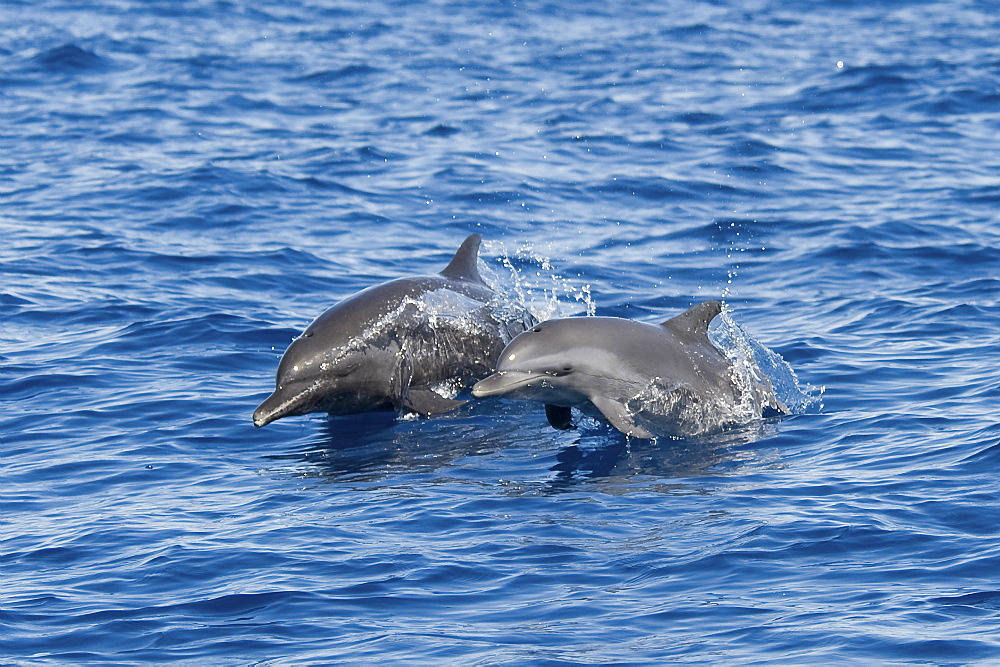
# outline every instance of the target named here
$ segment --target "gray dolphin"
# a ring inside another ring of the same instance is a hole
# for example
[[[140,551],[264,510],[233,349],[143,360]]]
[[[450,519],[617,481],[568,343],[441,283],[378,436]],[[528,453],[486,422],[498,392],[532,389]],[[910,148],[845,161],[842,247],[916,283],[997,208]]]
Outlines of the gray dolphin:
[[[472,233],[462,244],[447,267],[436,275],[397,279],[365,289],[332,307],[318,317],[290,345],[279,362],[275,390],[253,413],[253,423],[259,427],[286,416],[323,412],[342,415],[382,409],[407,410],[426,415],[444,412],[464,403],[436,393],[453,393],[492,372],[497,356],[507,342],[537,321],[524,309],[503,303],[481,278],[477,265],[481,235]]]
[[[471,393],[477,398],[500,396],[544,402],[549,423],[559,430],[572,427],[571,408],[575,407],[594,416],[601,416],[626,435],[649,439],[658,435],[687,436],[703,434],[768,413],[788,413],[787,409],[775,396],[769,380],[756,368],[747,373],[737,373],[732,362],[707,338],[709,323],[721,310],[720,301],[708,301],[692,307],[680,315],[657,325],[610,317],[581,317],[551,320],[537,325],[513,339],[501,353],[496,373],[476,383]]]

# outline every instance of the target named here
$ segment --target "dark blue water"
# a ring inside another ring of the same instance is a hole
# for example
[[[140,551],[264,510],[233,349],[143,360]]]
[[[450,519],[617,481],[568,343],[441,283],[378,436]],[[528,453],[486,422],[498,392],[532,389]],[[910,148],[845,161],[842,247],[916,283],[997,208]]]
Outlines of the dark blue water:
[[[259,664],[394,662],[485,664],[659,663],[986,663],[1000,656],[1000,13],[993,2],[619,2],[505,3],[18,1],[6,1],[0,16],[0,662]],[[785,360],[808,400],[796,414],[699,440],[630,441],[596,422],[566,433],[550,429],[537,405],[482,402],[437,419],[295,417],[255,430],[250,411],[271,390],[279,353],[315,315],[361,288],[390,278],[438,271],[470,231],[485,236],[484,268],[547,315],[590,312],[660,322],[700,299],[725,298],[733,321]]]

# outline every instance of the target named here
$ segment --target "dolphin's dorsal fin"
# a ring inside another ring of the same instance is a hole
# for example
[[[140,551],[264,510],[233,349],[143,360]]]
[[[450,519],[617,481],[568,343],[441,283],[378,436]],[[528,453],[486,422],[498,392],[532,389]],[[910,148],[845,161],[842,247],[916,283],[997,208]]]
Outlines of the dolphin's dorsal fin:
[[[692,337],[707,337],[709,324],[723,309],[720,301],[712,300],[693,306],[681,314],[662,323],[661,326],[671,330],[677,334]]]
[[[478,252],[482,238],[480,234],[474,233],[467,237],[455,254],[448,266],[439,274],[453,280],[460,280],[485,284],[478,271]]]

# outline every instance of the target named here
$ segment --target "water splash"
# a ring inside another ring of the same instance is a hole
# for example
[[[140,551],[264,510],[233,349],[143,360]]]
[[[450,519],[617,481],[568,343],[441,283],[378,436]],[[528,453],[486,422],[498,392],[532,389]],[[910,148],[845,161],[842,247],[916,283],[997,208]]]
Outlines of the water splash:
[[[432,329],[450,325],[470,333],[478,333],[484,330],[485,326],[479,314],[484,305],[481,301],[446,288],[425,291],[419,298],[406,298],[389,317],[390,321],[397,320],[410,305],[425,318]],[[492,301],[486,305],[496,316]]]
[[[793,369],[781,356],[758,341],[733,319],[728,306],[724,305],[723,311],[714,321],[709,333],[710,340],[734,362],[734,380],[739,384],[748,386],[762,379],[761,374],[769,381],[777,398],[786,406],[791,414],[800,414],[816,409],[821,409],[823,388],[801,385]]]
[[[485,281],[496,292],[501,303],[506,303],[515,308],[526,308],[540,321],[580,314],[581,308],[586,316],[593,316],[596,312],[596,305],[591,294],[590,285],[560,275],[553,267],[550,258],[540,253],[532,244],[523,244],[510,251],[501,241],[488,241],[483,244],[491,257],[481,257],[480,270]]]
[[[693,437],[718,432],[728,427],[748,422],[761,413],[745,414],[741,402],[734,403],[732,395],[694,392],[688,385],[666,382],[660,378],[656,378],[625,405],[636,421],[658,436],[677,437]]]

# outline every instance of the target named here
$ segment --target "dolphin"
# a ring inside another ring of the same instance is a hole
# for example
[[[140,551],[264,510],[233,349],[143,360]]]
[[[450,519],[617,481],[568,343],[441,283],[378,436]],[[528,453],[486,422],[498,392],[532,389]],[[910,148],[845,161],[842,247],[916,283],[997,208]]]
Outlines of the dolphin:
[[[516,304],[500,303],[500,298],[483,280],[478,270],[479,233],[467,237],[446,268],[436,275],[401,278],[367,288],[337,304],[320,315],[289,345],[278,365],[275,390],[253,412],[253,422],[258,428],[282,417],[320,412],[342,415],[385,409],[429,415],[451,410],[465,402],[446,397],[492,373],[496,357],[508,341],[537,322],[533,316]]]
[[[548,422],[557,429],[572,428],[571,407],[604,419],[627,436],[650,439],[660,435],[683,437],[704,434],[763,415],[789,412],[775,395],[768,379],[757,368],[748,373],[737,373],[733,363],[708,338],[708,325],[721,310],[721,302],[708,300],[658,325],[611,317],[580,317],[550,320],[537,325],[514,338],[501,353],[495,373],[473,385],[473,397],[506,397],[544,402]]]

